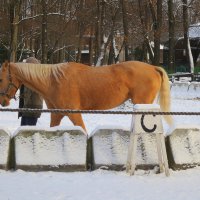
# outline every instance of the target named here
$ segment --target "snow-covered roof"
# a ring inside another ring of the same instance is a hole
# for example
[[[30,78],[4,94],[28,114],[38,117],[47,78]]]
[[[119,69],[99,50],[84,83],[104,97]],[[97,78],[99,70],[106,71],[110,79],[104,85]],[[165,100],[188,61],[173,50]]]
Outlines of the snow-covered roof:
[[[89,50],[81,50],[81,52],[82,54],[87,53],[89,53]],[[78,53],[78,51],[75,52]]]

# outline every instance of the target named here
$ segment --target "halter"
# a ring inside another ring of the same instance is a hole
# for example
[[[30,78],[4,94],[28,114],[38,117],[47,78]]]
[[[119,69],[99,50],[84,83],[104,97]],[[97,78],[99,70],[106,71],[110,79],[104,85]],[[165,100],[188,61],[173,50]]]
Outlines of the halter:
[[[12,87],[14,87],[16,90],[17,92],[18,88],[12,81],[11,73],[10,68],[10,64],[9,62],[8,71],[8,77],[9,83],[7,87],[4,92],[0,92],[0,96],[5,96],[10,99],[12,99],[12,98],[16,100],[15,94],[14,96],[9,95],[9,92]]]

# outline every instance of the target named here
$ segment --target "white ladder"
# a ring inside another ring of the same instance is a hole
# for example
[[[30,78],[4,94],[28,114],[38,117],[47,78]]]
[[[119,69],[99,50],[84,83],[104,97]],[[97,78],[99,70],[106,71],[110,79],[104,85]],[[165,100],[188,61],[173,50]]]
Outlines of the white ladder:
[[[163,134],[163,129],[161,117],[160,115],[155,115],[157,116],[151,115],[133,115],[132,117],[132,121],[130,137],[130,141],[129,145],[128,152],[126,167],[126,172],[132,175],[134,174],[136,166],[136,161],[137,155],[136,157],[137,147],[137,143],[138,135],[145,134],[155,134],[156,136],[156,141],[158,158],[160,170],[160,172],[165,172],[165,175],[168,176],[170,175],[166,150],[165,142],[165,138]],[[138,105],[134,106],[135,111],[156,111],[160,111],[160,109],[158,105],[150,104],[141,104],[143,105]]]

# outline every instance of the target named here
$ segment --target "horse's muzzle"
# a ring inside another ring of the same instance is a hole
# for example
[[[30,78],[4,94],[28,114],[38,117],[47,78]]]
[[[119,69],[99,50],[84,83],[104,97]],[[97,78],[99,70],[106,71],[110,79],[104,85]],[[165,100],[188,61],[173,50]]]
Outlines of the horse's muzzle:
[[[9,105],[9,103],[5,100],[4,99],[1,103],[2,107],[5,107]]]

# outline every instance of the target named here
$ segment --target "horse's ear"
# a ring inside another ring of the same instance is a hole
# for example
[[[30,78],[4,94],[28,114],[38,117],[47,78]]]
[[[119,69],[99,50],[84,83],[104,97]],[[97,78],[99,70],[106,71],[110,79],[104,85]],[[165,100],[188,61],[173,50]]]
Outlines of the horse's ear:
[[[3,63],[2,68],[2,70],[6,70],[8,68],[9,64],[8,60],[7,60]]]

